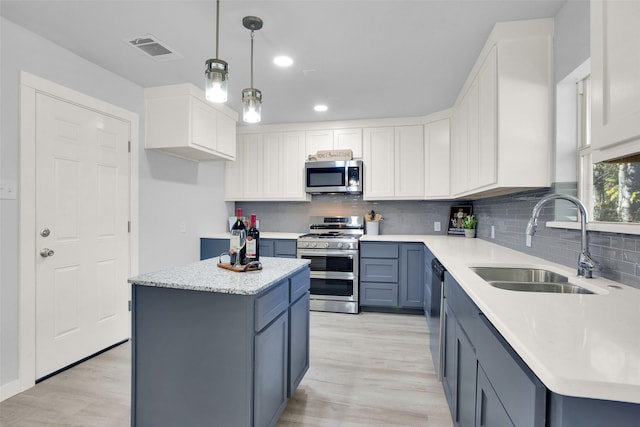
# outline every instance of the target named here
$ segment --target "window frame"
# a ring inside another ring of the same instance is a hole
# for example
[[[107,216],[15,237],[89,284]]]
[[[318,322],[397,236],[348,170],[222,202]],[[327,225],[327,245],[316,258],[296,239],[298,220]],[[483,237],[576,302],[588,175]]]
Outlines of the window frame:
[[[593,161],[595,150],[591,144],[591,113],[590,92],[591,88],[590,61],[587,61],[566,78],[574,80],[576,87],[576,115],[575,119],[576,133],[576,175],[578,198],[584,202],[589,214],[588,230],[617,233],[640,235],[640,222],[634,223],[629,223],[598,221],[593,220],[594,203],[592,195],[593,181]],[[552,228],[580,229],[580,223],[571,221],[548,221],[545,226]],[[564,102],[570,102],[570,100],[557,98],[557,104]],[[605,159],[597,159],[601,161]]]

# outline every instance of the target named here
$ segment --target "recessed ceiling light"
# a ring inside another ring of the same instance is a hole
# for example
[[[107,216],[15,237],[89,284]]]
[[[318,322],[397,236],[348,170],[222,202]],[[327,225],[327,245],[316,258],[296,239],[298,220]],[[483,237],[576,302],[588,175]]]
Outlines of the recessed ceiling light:
[[[274,58],[273,62],[277,65],[283,67],[287,67],[292,65],[293,63],[293,59],[287,56],[279,56]]]
[[[324,112],[328,110],[328,106],[323,104],[319,104],[314,106],[314,110],[318,112]]]

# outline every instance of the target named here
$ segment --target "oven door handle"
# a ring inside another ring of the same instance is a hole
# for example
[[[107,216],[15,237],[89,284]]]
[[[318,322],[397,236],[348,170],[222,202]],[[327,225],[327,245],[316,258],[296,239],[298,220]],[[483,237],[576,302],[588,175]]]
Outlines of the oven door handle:
[[[320,257],[325,257],[329,256],[334,257],[341,257],[353,259],[357,256],[357,251],[348,251],[344,250],[332,251],[323,250],[315,251],[314,250],[308,251],[302,250],[298,250],[297,255],[299,259],[305,256]]]

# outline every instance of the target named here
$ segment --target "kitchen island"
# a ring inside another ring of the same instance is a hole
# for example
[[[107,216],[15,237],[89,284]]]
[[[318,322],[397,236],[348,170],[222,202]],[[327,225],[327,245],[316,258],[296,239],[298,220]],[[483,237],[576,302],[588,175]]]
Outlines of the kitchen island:
[[[294,392],[309,366],[309,269],[307,260],[262,257],[263,270],[239,273],[218,268],[217,258],[162,271],[145,274],[129,279],[133,286],[132,312],[132,425],[137,427],[154,426],[272,426],[276,424],[289,398]]]

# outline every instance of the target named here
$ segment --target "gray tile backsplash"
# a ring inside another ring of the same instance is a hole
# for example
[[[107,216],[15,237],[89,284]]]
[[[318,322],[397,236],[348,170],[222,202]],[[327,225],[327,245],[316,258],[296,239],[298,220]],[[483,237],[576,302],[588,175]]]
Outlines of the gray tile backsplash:
[[[361,196],[331,195],[317,195],[310,203],[282,202],[238,202],[235,207],[242,207],[246,215],[256,213],[260,221],[260,230],[270,232],[308,232],[308,217],[318,215],[362,215],[372,210],[381,213],[384,218],[380,225],[380,234],[446,234],[450,206],[468,203],[455,201],[387,201],[373,202],[363,201]],[[549,229],[544,226],[545,222],[553,219],[555,214],[562,218],[576,218],[576,211],[568,203],[559,202],[555,208],[553,204],[544,207],[539,218],[537,233],[533,238],[531,248],[525,247],[525,228],[534,206],[539,199],[552,192],[559,192],[575,195],[575,183],[558,183],[551,189],[535,190],[473,201],[474,213],[478,218],[478,237],[503,246],[571,267],[576,267],[580,246],[580,230]],[[590,249],[593,256],[602,268],[602,276],[640,289],[640,236],[616,233],[595,232],[591,231],[589,235]],[[434,224],[438,220],[441,224],[441,232],[434,232]],[[495,230],[495,239],[491,239],[491,225]]]
[[[380,234],[445,234],[451,202],[407,201],[387,201],[373,202],[363,201],[361,196],[335,195],[314,195],[311,203],[267,202],[237,202],[235,207],[241,207],[246,216],[252,213],[256,213],[260,221],[260,228],[265,231],[296,232],[308,232],[308,220],[310,216],[336,215],[343,216],[362,216],[372,210],[382,215],[383,219],[380,225]],[[434,221],[441,222],[441,232],[434,232]]]
[[[576,210],[566,202],[560,202],[555,209],[552,203],[543,208],[539,218],[537,231],[532,240],[532,248],[525,247],[525,230],[533,208],[539,199],[548,194],[556,192],[575,195],[575,183],[556,184],[553,189],[532,191],[474,201],[474,211],[479,218],[478,237],[510,248],[571,267],[576,267],[580,248],[580,231],[544,227],[545,222],[560,218],[576,218]],[[625,234],[590,231],[588,235],[590,252],[601,267],[601,276],[640,289],[640,236]],[[491,226],[495,227],[495,239],[491,239]]]

